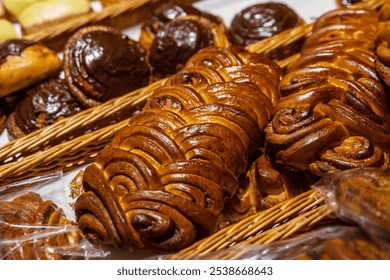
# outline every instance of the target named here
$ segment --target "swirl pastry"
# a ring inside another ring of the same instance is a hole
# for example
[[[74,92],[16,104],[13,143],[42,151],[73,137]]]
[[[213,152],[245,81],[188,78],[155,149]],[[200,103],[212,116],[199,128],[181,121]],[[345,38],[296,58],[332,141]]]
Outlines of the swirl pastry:
[[[377,11],[372,11],[343,9],[330,12],[321,17],[315,22],[312,35],[306,40],[301,53],[301,58],[289,68],[279,87],[282,97],[275,109],[275,115],[266,129],[266,140],[277,161],[292,170],[309,170],[320,176],[329,171],[368,166],[389,166],[388,155],[390,151],[390,130],[388,100],[375,69],[376,56],[373,47],[373,43],[377,29]]]
[[[84,193],[76,199],[75,210],[79,226],[91,241],[112,244],[128,250],[134,247],[166,251],[184,248],[200,238],[213,233],[218,226],[225,201],[233,195],[238,187],[238,178],[246,169],[249,157],[260,145],[264,129],[272,115],[272,110],[278,99],[277,85],[281,77],[281,70],[266,56],[250,53],[238,48],[227,48],[207,47],[195,54],[181,71],[170,77],[164,85],[155,91],[142,112],[131,118],[128,126],[117,133],[109,146],[98,153],[95,162],[86,168],[83,178]]]
[[[381,8],[379,12],[379,23],[378,32],[375,39],[376,55],[377,53],[378,58],[376,62],[376,69],[378,73],[387,86],[390,86],[390,3],[386,0],[384,4]]]
[[[304,22],[297,13],[285,4],[270,2],[257,4],[247,7],[235,15],[230,25],[229,32],[229,40],[234,44],[245,46],[252,44],[291,28],[296,27],[303,24]],[[303,42],[302,40],[298,40],[285,46],[278,48],[269,54],[272,59],[282,59],[299,52]]]
[[[49,48],[41,44],[31,42],[26,40],[18,39],[11,39],[0,44],[0,97],[3,97],[18,90],[23,89],[58,73],[61,67],[61,62],[56,52]]]
[[[83,110],[77,102],[69,92],[68,88],[63,80],[57,79],[50,79],[41,83],[29,90],[22,100],[17,104],[15,109],[8,118],[6,123],[7,131],[12,138],[18,138],[37,130],[52,124],[57,120],[62,118],[71,116]]]
[[[66,82],[72,94],[83,107],[89,108],[100,104],[108,100],[122,95],[144,86],[149,83],[151,75],[151,70],[143,49],[139,44],[112,28],[107,26],[96,25],[83,28],[78,31],[70,37],[64,48],[64,56],[63,65]]]
[[[142,24],[141,28],[141,32],[140,36],[139,41],[144,48],[148,50],[150,47],[159,29],[163,26],[170,21],[174,19],[191,15],[204,17],[218,25],[221,29],[226,30],[222,19],[219,17],[206,12],[200,10],[187,3],[176,3],[173,1],[169,1],[160,5],[155,9],[150,17]]]
[[[227,47],[229,43],[224,31],[216,24],[205,17],[193,16],[186,16],[171,20],[162,26],[157,32],[149,50],[149,60],[152,67],[154,77],[158,79],[167,77],[179,71],[185,64],[191,56],[201,49],[208,46]]]
[[[0,258],[10,260],[52,260],[72,257],[65,254],[60,254],[69,250],[69,252],[77,247],[82,239],[82,234],[79,230],[69,231],[56,229],[55,226],[71,226],[72,222],[64,216],[62,210],[49,200],[43,200],[38,194],[29,192],[18,197],[10,201],[4,201],[0,202],[0,241],[8,241],[8,246],[0,246]],[[55,251],[62,247],[63,250]]]

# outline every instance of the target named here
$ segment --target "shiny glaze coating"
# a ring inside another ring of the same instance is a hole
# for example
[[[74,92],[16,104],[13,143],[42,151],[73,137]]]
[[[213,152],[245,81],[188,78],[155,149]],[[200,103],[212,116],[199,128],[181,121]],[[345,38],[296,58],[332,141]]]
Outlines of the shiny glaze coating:
[[[66,44],[64,54],[64,66],[65,78],[71,90],[71,92],[84,107],[90,107],[95,106],[110,99],[117,97],[148,84],[150,77],[150,68],[144,51],[139,44],[112,28],[104,26],[92,26],[83,29],[74,34]]]

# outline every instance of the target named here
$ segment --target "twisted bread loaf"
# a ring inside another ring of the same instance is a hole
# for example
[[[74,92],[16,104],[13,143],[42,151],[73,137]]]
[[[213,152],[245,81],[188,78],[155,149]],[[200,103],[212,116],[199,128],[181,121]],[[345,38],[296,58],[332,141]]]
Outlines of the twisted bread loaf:
[[[319,18],[314,25],[312,34],[304,44],[301,58],[289,68],[287,74],[280,83],[280,92],[282,97],[275,109],[275,116],[266,129],[266,139],[278,162],[294,170],[303,170],[307,169],[320,176],[331,170],[341,170],[356,167],[389,165],[390,139],[389,133],[390,123],[388,101],[380,80],[375,70],[375,54],[373,48],[373,43],[377,28],[377,13],[373,11],[343,9],[330,12]]]
[[[238,48],[226,48],[208,47],[194,55],[183,70],[169,78],[164,86],[156,90],[142,112],[132,118],[128,126],[117,133],[110,145],[99,153],[94,163],[86,168],[83,178],[84,193],[79,196],[75,204],[76,215],[80,227],[90,240],[97,242],[110,243],[122,248],[129,249],[133,247],[161,250],[177,250],[187,246],[203,236],[211,234],[217,228],[225,200],[233,195],[238,186],[238,178],[246,169],[248,157],[254,152],[260,143],[264,129],[270,118],[274,106],[278,99],[277,85],[281,77],[281,71],[271,60],[264,56],[250,53]]]
[[[52,259],[60,259],[64,257],[53,249],[60,247],[64,249],[74,246],[77,247],[82,237],[81,231],[64,231],[65,228],[57,229],[56,233],[54,226],[63,226],[70,225],[73,223],[64,216],[63,212],[50,200],[44,201],[37,193],[27,193],[9,201],[0,202],[0,240],[4,241],[8,241],[8,246],[0,247],[0,258],[5,259]],[[49,230],[51,225],[52,231]]]
[[[377,53],[378,58],[376,62],[376,69],[378,73],[385,83],[390,87],[390,26],[390,2],[386,1],[380,10],[379,15],[379,23],[378,32],[375,39],[376,55]]]

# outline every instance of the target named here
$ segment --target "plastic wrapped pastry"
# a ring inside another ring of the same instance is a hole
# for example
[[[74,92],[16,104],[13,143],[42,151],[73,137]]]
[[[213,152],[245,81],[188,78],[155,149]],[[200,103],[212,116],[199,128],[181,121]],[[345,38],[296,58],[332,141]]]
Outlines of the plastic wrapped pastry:
[[[64,67],[65,79],[72,94],[81,105],[86,108],[92,107],[100,104],[108,100],[122,95],[149,84],[151,77],[151,70],[143,48],[139,44],[113,28],[106,26],[95,25],[83,28],[78,31],[71,36],[65,46],[64,51]]]
[[[267,2],[265,3],[255,4],[244,9],[235,15],[230,25],[229,32],[229,40],[234,44],[242,46],[247,46],[277,34],[288,29],[296,27],[304,24],[304,20],[293,10],[284,3]],[[272,59],[282,59],[299,52],[303,42],[303,40],[296,40],[294,42],[278,48],[269,54]]]
[[[390,178],[390,169],[370,168],[359,168],[327,175],[314,186],[322,192],[326,202],[331,208],[333,212],[338,217],[351,223],[358,225],[361,229],[381,246],[390,252]]]
[[[208,47],[201,50],[190,59],[182,71],[170,77],[164,85],[155,91],[142,112],[131,118],[128,126],[117,133],[109,146],[98,153],[95,162],[86,168],[82,181],[84,192],[76,199],[75,210],[79,226],[91,241],[112,244],[124,249],[139,248],[168,251],[184,248],[200,238],[214,232],[218,226],[225,200],[233,196],[238,187],[238,178],[246,169],[249,156],[256,151],[261,142],[263,131],[271,116],[273,108],[278,99],[277,85],[281,77],[281,69],[266,56],[250,53],[238,48],[227,48]]]
[[[60,71],[61,65],[61,61],[55,51],[41,44],[19,39],[11,39],[0,44],[0,97],[3,97],[18,90],[25,88],[56,74]]]
[[[49,125],[62,118],[71,116],[81,111],[82,109],[79,104],[70,93],[66,84],[63,80],[57,79],[50,79],[41,83],[28,91],[21,101],[17,104],[15,109],[9,116],[6,123],[7,131],[12,138],[18,138]]]
[[[306,40],[299,59],[287,69],[287,74],[282,80],[279,87],[282,97],[275,109],[275,115],[266,129],[266,141],[277,162],[293,170],[309,170],[313,173],[320,176],[330,171],[349,169],[359,167],[389,167],[390,138],[389,134],[390,124],[388,100],[380,79],[375,70],[375,55],[373,44],[378,25],[377,20],[378,15],[376,11],[354,10],[343,9],[329,12],[315,21],[312,34]]]

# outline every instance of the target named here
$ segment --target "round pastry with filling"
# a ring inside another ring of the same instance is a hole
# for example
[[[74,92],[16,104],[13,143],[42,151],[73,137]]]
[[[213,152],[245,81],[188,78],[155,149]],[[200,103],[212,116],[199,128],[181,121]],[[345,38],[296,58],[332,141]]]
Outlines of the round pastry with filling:
[[[175,3],[172,1],[159,5],[154,11],[152,15],[145,21],[141,27],[141,32],[140,36],[139,41],[146,49],[149,49],[159,29],[165,25],[165,24],[174,19],[191,15],[200,16],[204,17],[215,23],[221,27],[221,29],[224,25],[223,20],[219,17],[206,12],[200,10],[196,8],[190,4],[182,3]]]
[[[151,75],[151,69],[144,50],[140,45],[115,29],[107,26],[96,25],[87,27],[81,29],[70,37],[65,46],[64,51],[63,67],[66,82],[69,87],[72,94],[82,106],[87,108],[95,106],[149,84]]]
[[[7,120],[6,125],[7,130],[11,138],[19,138],[34,131],[52,124],[56,121],[62,118],[71,116],[83,110],[77,102],[69,92],[68,88],[63,80],[59,79],[50,79],[39,84],[35,87],[29,90],[21,101],[16,106],[15,110],[10,115]]]
[[[55,51],[45,45],[22,39],[11,39],[0,44],[0,98],[24,88],[26,88],[34,84],[58,73],[61,68],[61,61]]]
[[[203,48],[210,46],[226,47],[229,43],[224,31],[216,24],[205,17],[195,16],[188,16],[177,18],[168,22],[158,30],[150,48],[149,55],[150,63],[153,69],[153,74],[155,78],[163,78],[171,75],[183,68],[188,59],[198,51]]]
[[[229,39],[234,44],[242,46],[246,46],[257,42],[282,32],[288,29],[296,27],[305,23],[295,11],[285,4],[270,2],[265,3],[255,4],[244,9],[235,15],[230,25],[229,32]],[[294,53],[298,52],[302,44],[302,42],[298,40],[291,45],[289,45],[270,54],[271,58],[284,58]]]

